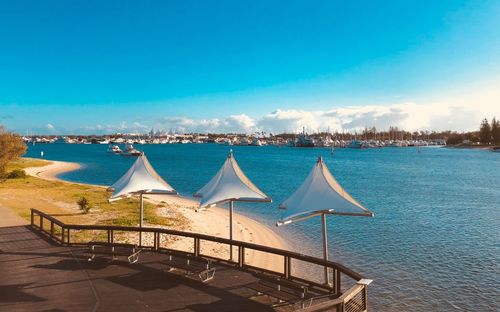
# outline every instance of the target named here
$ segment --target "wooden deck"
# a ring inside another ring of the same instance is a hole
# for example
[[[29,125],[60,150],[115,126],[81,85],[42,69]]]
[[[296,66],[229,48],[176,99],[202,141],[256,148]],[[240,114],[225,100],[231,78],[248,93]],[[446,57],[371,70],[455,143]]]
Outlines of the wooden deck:
[[[298,253],[224,238],[160,228],[67,224],[36,209],[31,209],[31,225],[19,225],[0,228],[0,311],[239,311],[290,311],[304,308],[309,311],[363,312],[367,310],[367,287],[371,281],[339,263],[316,258]],[[101,240],[98,244],[115,245],[116,231],[136,235],[147,232],[154,237],[150,245],[141,246],[140,260],[132,265],[125,256],[111,262],[109,255],[102,255],[89,262],[88,242],[79,238],[78,234],[89,230]],[[180,269],[180,263],[169,261],[169,255],[175,254],[173,260],[184,257],[196,261],[206,261],[208,257],[216,269],[216,277],[204,283],[193,272],[193,266],[186,271]],[[283,271],[273,272],[250,265],[245,260],[245,253],[248,249],[282,257]],[[308,277],[298,277],[294,268],[297,261],[327,269],[332,273],[329,283],[321,284]],[[207,242],[213,242],[237,248],[237,259],[226,259],[203,254],[201,246]],[[190,238],[193,242],[193,249],[189,251],[174,251],[160,244],[164,236]],[[351,288],[341,289],[341,278],[353,281]]]
[[[27,226],[0,227],[0,311],[236,311],[274,311],[267,302],[259,302],[249,299],[254,293],[244,285],[257,281],[253,274],[222,265],[218,265],[216,278],[207,283],[177,274],[166,272],[166,267],[159,263],[167,256],[153,252],[144,252],[141,256],[139,263],[131,264],[125,261],[109,261],[105,259],[89,262],[81,247],[67,247],[54,243]]]

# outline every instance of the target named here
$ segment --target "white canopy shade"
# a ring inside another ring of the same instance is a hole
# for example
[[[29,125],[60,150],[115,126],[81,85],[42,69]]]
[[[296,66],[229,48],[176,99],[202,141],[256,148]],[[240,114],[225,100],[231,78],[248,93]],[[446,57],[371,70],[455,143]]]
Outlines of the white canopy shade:
[[[110,201],[117,200],[124,197],[127,197],[133,194],[177,194],[177,192],[165,181],[159,176],[150,164],[145,155],[139,156],[130,169],[116,182],[111,187],[113,191]]]
[[[279,207],[285,209],[290,212],[287,217],[279,221],[278,225],[286,224],[304,219],[325,213],[328,214],[347,215],[360,216],[373,216],[373,213],[364,207],[345,191],[335,179],[323,161],[321,157],[319,157],[314,167],[300,187],[287,199]]]
[[[241,170],[233,156],[232,151],[230,151],[228,157],[221,168],[213,178],[202,188],[193,195],[196,197],[201,197],[200,207],[207,207],[211,205],[228,201],[246,201],[267,202],[271,202],[271,199],[254,185],[245,175]]]

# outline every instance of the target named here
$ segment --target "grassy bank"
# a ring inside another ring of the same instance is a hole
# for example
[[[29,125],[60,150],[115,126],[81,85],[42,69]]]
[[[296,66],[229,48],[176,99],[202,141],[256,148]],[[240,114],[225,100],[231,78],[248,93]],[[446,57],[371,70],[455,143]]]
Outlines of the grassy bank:
[[[66,223],[75,224],[105,224],[133,226],[138,225],[139,201],[135,198],[120,200],[112,203],[108,202],[110,195],[103,187],[45,180],[35,177],[29,176],[24,178],[0,180],[0,205],[10,208],[22,217],[29,220],[30,216],[30,208],[36,208],[52,215]],[[181,215],[174,215],[170,217],[163,217],[156,214],[156,209],[162,205],[157,206],[145,202],[144,209],[144,224],[170,226],[181,226],[185,221]],[[41,167],[51,163],[47,161],[36,159],[24,158],[8,165],[8,171],[30,167]],[[90,204],[90,212],[85,214],[79,208],[77,202],[82,197],[86,198]]]

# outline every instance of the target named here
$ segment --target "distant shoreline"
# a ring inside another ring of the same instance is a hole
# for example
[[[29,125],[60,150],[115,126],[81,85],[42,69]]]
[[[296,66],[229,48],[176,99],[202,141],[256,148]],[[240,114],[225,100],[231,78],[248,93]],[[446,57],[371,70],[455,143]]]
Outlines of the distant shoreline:
[[[498,146],[484,146],[480,145],[478,146],[470,145],[466,145],[458,144],[456,145],[448,145],[444,147],[446,148],[465,149],[470,149],[487,150],[491,150]]]

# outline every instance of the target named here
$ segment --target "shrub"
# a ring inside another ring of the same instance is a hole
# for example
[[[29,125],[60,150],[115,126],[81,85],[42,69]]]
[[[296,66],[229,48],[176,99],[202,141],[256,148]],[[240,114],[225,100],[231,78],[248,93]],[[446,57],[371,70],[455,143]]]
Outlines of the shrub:
[[[26,178],[27,176],[26,172],[24,170],[20,169],[16,169],[12,171],[7,175],[7,179],[11,179]]]
[[[11,133],[5,131],[2,125],[0,125],[0,177],[5,176],[5,170],[8,163],[17,159],[24,154],[26,150],[26,146],[20,136],[15,134]]]
[[[86,197],[81,197],[77,202],[78,205],[81,211],[82,210],[85,214],[88,213],[90,210],[90,206],[89,202]]]

